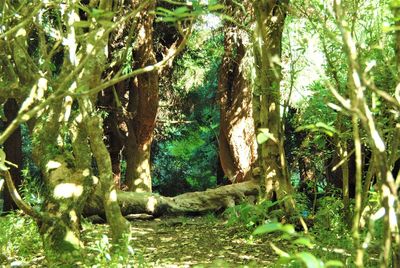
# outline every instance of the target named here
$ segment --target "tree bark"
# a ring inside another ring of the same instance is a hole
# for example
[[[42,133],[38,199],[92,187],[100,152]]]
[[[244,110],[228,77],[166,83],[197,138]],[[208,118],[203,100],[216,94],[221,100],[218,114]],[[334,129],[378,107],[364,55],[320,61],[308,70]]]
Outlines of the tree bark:
[[[249,179],[251,174],[251,168],[257,157],[257,145],[255,137],[254,122],[252,115],[252,94],[249,81],[245,78],[247,69],[245,65],[244,59],[246,52],[244,41],[246,33],[231,22],[225,22],[224,29],[224,46],[225,50],[220,71],[219,78],[218,93],[220,105],[220,123],[219,146],[219,155],[221,164],[225,174],[232,183],[237,182],[241,182]],[[236,9],[231,1],[226,1],[228,8],[228,14],[237,18],[243,18],[244,14]]]
[[[103,126],[105,137],[105,142],[111,158],[113,177],[114,184],[119,190],[121,186],[122,173],[121,168],[121,163],[124,145],[126,142],[126,135],[127,131],[123,111],[122,105],[119,101],[123,100],[123,96],[128,87],[126,81],[119,83],[112,88],[105,90],[98,95],[98,107],[101,109],[106,111],[108,115],[103,121],[104,125]]]
[[[259,159],[259,165],[262,171],[261,174],[267,197],[271,198],[275,193],[278,199],[282,199],[292,192],[292,188],[286,165],[285,153],[283,147],[282,125],[280,113],[280,93],[281,71],[280,63],[282,44],[281,45],[285,18],[288,10],[289,0],[283,1],[270,0],[266,1],[254,0],[253,5],[256,21],[256,27],[253,38],[256,69],[256,82],[254,96],[254,114],[256,128],[261,129],[267,132],[269,136],[266,142],[262,143],[259,147],[258,151]],[[289,210],[293,210],[294,202],[289,198],[285,203],[285,207]]]
[[[135,77],[129,90],[129,99],[128,110],[133,116],[131,120],[128,120],[128,136],[125,153],[127,161],[126,182],[128,186],[129,190],[140,192],[152,192],[150,168],[150,152],[158,106],[158,75],[157,71],[152,71]],[[141,11],[138,19],[136,32],[139,33],[136,40],[136,45],[134,49],[134,68],[141,68],[156,63],[156,59],[153,48],[153,28],[154,14],[151,12],[154,11],[156,1],[152,1],[145,9]],[[140,1],[131,1],[134,7],[138,5]]]
[[[254,202],[258,196],[260,191],[260,186],[258,181],[252,180],[232,185],[228,185],[213,189],[209,189],[203,192],[194,192],[182,194],[174,197],[166,197],[151,193],[123,192],[118,190],[118,201],[123,215],[145,213],[156,216],[168,214],[203,213],[213,211],[220,211],[229,207],[245,202]],[[104,215],[104,211],[101,202],[101,198],[97,192],[86,205],[84,214],[87,216],[94,215]]]
[[[82,244],[80,237],[80,219],[83,206],[91,191],[92,181],[90,172],[86,172],[90,166],[83,166],[83,164],[90,164],[91,156],[83,154],[88,145],[86,141],[86,136],[76,134],[75,136],[84,140],[74,140],[74,149],[78,149],[75,153],[80,156],[75,159],[71,159],[70,153],[66,151],[58,144],[57,140],[62,124],[59,120],[62,110],[63,102],[49,107],[46,112],[50,117],[44,117],[37,121],[33,133],[33,138],[39,142],[34,143],[33,152],[33,158],[42,171],[45,186],[46,186],[45,200],[42,211],[52,220],[40,221],[38,223],[46,254],[50,263],[73,263],[79,255]]]

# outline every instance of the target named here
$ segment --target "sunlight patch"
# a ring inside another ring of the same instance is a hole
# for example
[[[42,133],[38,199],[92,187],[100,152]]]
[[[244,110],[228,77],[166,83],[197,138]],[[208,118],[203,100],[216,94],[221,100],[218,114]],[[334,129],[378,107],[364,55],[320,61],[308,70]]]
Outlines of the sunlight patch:
[[[58,199],[64,198],[79,197],[83,192],[83,187],[80,185],[79,185],[72,183],[60,183],[62,184],[58,184],[54,189],[54,197]]]
[[[110,201],[115,202],[117,201],[117,194],[116,190],[112,190],[110,193],[109,198]]]
[[[46,168],[46,172],[50,172],[48,171],[59,168],[61,165],[61,163],[56,161],[51,160],[47,163]]]
[[[70,218],[72,222],[77,222],[78,220],[77,214],[76,214],[75,210],[71,210],[69,213]]]
[[[94,176],[92,176],[93,184],[96,185],[100,182],[99,181],[98,177]]]
[[[90,175],[90,170],[87,168],[83,170],[82,174],[85,178],[86,177]]]
[[[143,183],[143,180],[141,179],[137,179],[134,181],[134,185],[137,186]]]
[[[73,245],[79,245],[80,243],[80,242],[77,236],[71,231],[67,231],[67,232],[64,238],[65,241],[72,244]]]
[[[21,28],[17,31],[16,36],[17,37],[22,36],[26,36],[26,30],[23,28]]]
[[[157,203],[157,202],[156,198],[152,197],[149,197],[146,207],[147,207],[148,211],[153,212],[155,211],[155,207]]]

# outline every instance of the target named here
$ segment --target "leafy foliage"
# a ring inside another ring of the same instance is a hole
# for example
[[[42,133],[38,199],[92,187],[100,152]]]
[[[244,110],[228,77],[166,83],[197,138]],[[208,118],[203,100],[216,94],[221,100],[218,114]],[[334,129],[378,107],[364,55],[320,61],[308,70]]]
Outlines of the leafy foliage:
[[[35,256],[43,254],[42,243],[41,238],[39,234],[37,225],[32,218],[22,215],[18,212],[14,213],[11,213],[0,218],[0,252],[8,257],[2,262],[0,255],[0,265],[4,265],[8,262],[8,258],[13,260],[17,259],[18,261],[23,263],[33,257],[30,256]]]
[[[216,185],[216,173],[218,160],[217,149],[217,139],[219,114],[218,107],[215,102],[218,70],[222,54],[221,43],[221,35],[210,35],[209,30],[196,30],[188,42],[188,46],[185,52],[177,62],[173,72],[174,82],[173,87],[163,93],[167,98],[162,102],[169,103],[175,98],[170,96],[179,96],[180,102],[173,104],[178,111],[174,114],[163,113],[160,117],[167,122],[157,129],[159,139],[153,145],[153,163],[152,167],[154,188],[163,195],[174,195],[189,191],[203,190]],[[179,124],[168,124],[176,118],[185,123]]]

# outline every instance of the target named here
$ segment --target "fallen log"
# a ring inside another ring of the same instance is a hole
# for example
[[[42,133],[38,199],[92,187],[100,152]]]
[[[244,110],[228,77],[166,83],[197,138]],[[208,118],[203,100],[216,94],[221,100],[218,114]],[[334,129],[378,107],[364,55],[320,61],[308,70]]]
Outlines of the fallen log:
[[[175,214],[202,213],[212,211],[219,211],[244,202],[254,202],[259,194],[260,190],[259,183],[254,180],[223,186],[213,189],[209,189],[205,191],[193,192],[186,193],[173,197],[166,197],[153,193],[140,193],[119,191],[117,195],[123,216],[124,215],[145,213],[151,215],[158,216],[166,214]],[[97,215],[104,215],[102,200],[99,195],[94,195],[84,208],[84,216]]]

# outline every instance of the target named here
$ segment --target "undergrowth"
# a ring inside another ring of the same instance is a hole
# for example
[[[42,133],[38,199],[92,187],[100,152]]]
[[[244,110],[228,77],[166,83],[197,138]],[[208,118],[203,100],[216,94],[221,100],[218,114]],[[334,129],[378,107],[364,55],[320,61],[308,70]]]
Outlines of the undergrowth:
[[[345,221],[343,210],[343,202],[337,196],[326,196],[317,200],[315,214],[312,213],[311,204],[300,193],[294,196],[296,200],[297,212],[288,219],[280,205],[282,201],[262,200],[255,204],[241,204],[226,210],[224,214],[228,219],[227,226],[238,225],[244,226],[248,230],[251,239],[263,238],[267,234],[269,244],[276,254],[280,256],[278,263],[287,267],[340,267],[354,267],[354,246],[351,234],[351,227]],[[364,240],[368,233],[376,238],[370,242],[365,253],[365,267],[376,267],[379,256],[382,233],[382,223],[378,221],[371,226],[364,226],[361,230],[361,236]],[[372,196],[369,203],[371,212],[378,209],[374,200],[378,198]],[[299,220],[303,219],[308,226],[308,233],[304,233]],[[283,248],[275,246],[274,242],[278,242]]]

